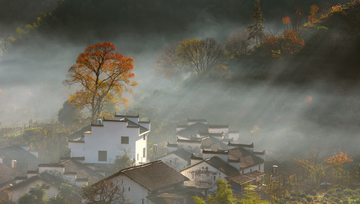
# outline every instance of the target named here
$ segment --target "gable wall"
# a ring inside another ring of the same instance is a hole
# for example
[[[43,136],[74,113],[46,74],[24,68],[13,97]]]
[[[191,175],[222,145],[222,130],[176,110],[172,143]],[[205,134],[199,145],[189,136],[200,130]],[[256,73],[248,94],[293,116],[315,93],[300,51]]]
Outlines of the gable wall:
[[[244,174],[245,174],[256,171],[257,170],[261,172],[265,173],[264,172],[264,163],[254,166],[241,170],[241,173]],[[260,166],[260,170],[259,170],[259,166]]]
[[[13,200],[11,201],[16,201],[24,194],[28,193],[31,188],[33,188],[35,183],[41,185],[45,183],[47,183],[40,179],[38,179],[33,182],[17,188],[10,191],[9,192],[9,199]],[[51,188],[46,192],[46,196],[48,199],[58,194],[59,193],[58,189],[55,186],[51,185],[50,184]]]
[[[210,190],[216,190],[217,185],[216,184],[216,180],[220,178],[224,180],[227,175],[213,167],[205,162],[203,162],[180,172],[182,174],[191,180],[185,181],[184,184],[186,186],[194,186],[200,188],[210,188]]]
[[[142,200],[144,199],[144,203],[147,204],[155,204],[146,198],[149,195],[148,190],[143,187],[134,181],[123,175],[120,175],[116,177],[111,179],[110,181],[115,182],[119,183],[117,184],[123,187],[125,191],[124,192],[127,197],[127,198],[131,198],[131,202],[135,204],[142,204]],[[129,188],[130,186],[130,190],[129,192]]]
[[[122,156],[124,153],[123,149],[130,150],[129,155],[131,159],[135,159],[135,153],[136,149],[135,145],[137,140],[139,136],[139,128],[127,128],[127,122],[117,122],[103,121],[103,127],[92,126],[91,134],[85,134],[84,139],[85,143],[69,143],[69,147],[71,150],[71,157],[80,157],[85,156],[85,163],[113,163],[117,156]],[[107,151],[107,161],[98,161],[98,151]],[[129,136],[129,144],[121,144],[121,136]]]
[[[180,157],[174,154],[169,154],[159,159],[164,163],[174,169],[179,172],[180,171],[184,169],[188,166],[188,161],[187,161]]]
[[[207,130],[211,133],[223,133],[227,134],[229,132],[229,128],[210,128]]]

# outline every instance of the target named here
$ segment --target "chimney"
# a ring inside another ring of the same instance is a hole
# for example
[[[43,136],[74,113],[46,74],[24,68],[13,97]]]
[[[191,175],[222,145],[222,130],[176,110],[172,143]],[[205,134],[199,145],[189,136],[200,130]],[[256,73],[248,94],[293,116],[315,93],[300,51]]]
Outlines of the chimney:
[[[157,153],[157,144],[154,144],[153,147],[153,153]]]
[[[102,125],[102,119],[97,119],[97,125]]]
[[[273,168],[273,172],[272,173],[274,176],[277,175],[278,171],[277,173],[278,169],[277,171],[278,166],[277,165],[273,165],[272,168]]]
[[[16,160],[12,160],[12,166],[11,167],[15,169],[16,169],[16,165],[17,161]]]

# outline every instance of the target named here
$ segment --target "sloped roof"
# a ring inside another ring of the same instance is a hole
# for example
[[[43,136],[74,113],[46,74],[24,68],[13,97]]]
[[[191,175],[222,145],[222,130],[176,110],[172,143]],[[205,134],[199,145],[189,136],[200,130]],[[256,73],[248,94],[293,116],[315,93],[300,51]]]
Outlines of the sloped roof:
[[[105,177],[85,165],[77,161],[75,160],[77,159],[68,159],[59,163],[64,166],[65,166],[65,174],[67,173],[76,172],[77,178],[79,179],[83,179],[87,178],[89,179],[89,183],[94,183],[104,178]]]
[[[252,144],[241,144],[231,143],[229,140],[228,146],[237,147],[242,147],[253,148],[254,146],[253,142]]]
[[[204,139],[201,141],[202,145],[201,143],[201,148],[211,148],[212,151],[221,150],[227,150],[228,148],[229,147],[220,140],[215,137],[209,137]]]
[[[238,174],[240,174],[238,169],[237,169],[226,162],[220,158],[216,156],[209,158],[202,161],[187,168],[181,171],[181,172],[186,170],[190,168],[192,168],[204,162],[205,162],[210,165],[222,172],[228,176],[234,176]],[[195,159],[197,159],[196,157]]]
[[[128,118],[139,118],[139,114],[137,115],[117,115],[115,112],[115,117]]]
[[[225,134],[221,133],[211,133],[207,131],[198,131],[198,134],[201,136],[210,136],[217,137],[221,137]]]
[[[254,180],[256,180],[256,178],[246,175],[248,174],[244,175],[241,174],[227,178],[230,179],[228,180],[234,182],[240,185],[242,185],[246,183],[248,183]]]
[[[55,186],[60,186],[62,182],[63,183],[66,183],[63,180],[53,175],[46,172],[44,172],[38,175],[34,176],[33,176],[26,180],[16,184],[6,189],[7,190],[12,190],[18,188],[36,181],[36,180],[40,179],[52,185],[55,184]]]
[[[234,160],[236,160],[240,158],[240,169],[242,169],[253,166],[255,165],[264,163],[264,160],[258,157],[254,154],[251,152],[247,150],[242,147],[236,147],[238,148],[231,149],[229,150],[230,156],[229,154],[229,159]]]
[[[70,135],[69,134],[69,139],[72,140],[76,139],[83,136],[84,132],[91,131],[91,125],[89,125],[85,127],[74,133]]]
[[[34,164],[36,165],[40,163],[41,161],[39,158],[24,149],[19,145],[11,145],[9,146],[8,146],[0,148],[0,157],[2,157],[4,158],[4,162],[5,164],[5,160],[16,160],[19,162],[23,161],[27,161],[30,164]]]
[[[196,122],[195,124],[190,125],[186,128],[178,131],[176,134],[177,135],[189,138],[192,136],[194,136],[200,131],[208,131],[208,125],[204,124],[200,122]]]
[[[5,165],[1,163],[0,164],[0,184],[7,182],[14,179],[17,176],[21,176],[22,174],[14,169]]]
[[[169,153],[168,155],[173,154],[174,154],[180,157],[189,162],[191,161],[191,157],[192,153],[189,152],[182,148],[178,148],[177,150]],[[159,158],[159,159],[163,157],[168,156],[166,155]]]
[[[209,128],[215,128],[213,129],[222,128],[228,128],[229,126],[229,124],[225,125],[218,125],[214,124],[216,125],[209,125]]]
[[[188,180],[188,178],[184,176],[175,170],[165,164],[161,161],[152,162],[142,165],[136,166],[121,170],[118,172],[102,180],[108,180],[112,178],[116,177],[120,175],[124,175],[131,179],[140,185],[147,189],[151,191],[159,189],[165,187],[183,182]],[[93,184],[96,185],[97,183]]]
[[[145,132],[150,130],[132,121],[128,120],[128,127],[139,128],[140,128],[140,134],[144,133]]]

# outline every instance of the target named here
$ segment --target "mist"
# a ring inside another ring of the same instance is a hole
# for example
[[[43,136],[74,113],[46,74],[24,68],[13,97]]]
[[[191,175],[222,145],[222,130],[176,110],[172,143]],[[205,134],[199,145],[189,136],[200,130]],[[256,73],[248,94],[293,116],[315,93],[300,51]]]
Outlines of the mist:
[[[245,29],[247,25],[223,21],[205,23],[195,22],[182,32],[174,35],[167,35],[128,33],[109,38],[99,38],[88,36],[86,42],[73,42],[66,39],[55,39],[37,35],[37,39],[32,43],[19,46],[0,57],[0,90],[0,115],[1,127],[20,126],[26,125],[30,119],[41,121],[57,120],[57,114],[68,94],[73,93],[76,87],[70,89],[62,84],[66,77],[67,71],[75,62],[78,55],[89,45],[106,41],[113,43],[119,52],[134,59],[134,70],[135,76],[134,80],[140,84],[134,88],[134,93],[143,93],[143,99],[135,102],[131,95],[126,95],[131,101],[129,109],[136,106],[153,107],[158,111],[162,120],[172,123],[175,130],[175,123],[185,123],[186,117],[193,118],[206,118],[210,124],[230,124],[231,130],[240,130],[241,143],[255,143],[255,149],[260,151],[264,149],[279,152],[290,158],[306,154],[310,150],[320,150],[323,158],[333,153],[334,149],[340,148],[346,151],[351,155],[357,151],[359,125],[356,121],[359,117],[357,112],[352,109],[360,99],[357,91],[358,85],[339,80],[329,81],[310,81],[302,84],[292,83],[277,83],[277,73],[271,78],[263,80],[259,79],[239,81],[235,84],[197,81],[192,78],[186,79],[179,85],[154,75],[152,71],[154,67],[156,57],[160,50],[169,44],[178,42],[185,39],[212,37],[220,43],[224,43],[228,35],[235,29]],[[280,75],[286,69],[295,67],[307,61],[292,63],[289,59],[288,64],[284,63],[278,67],[270,67]],[[232,67],[239,67],[242,77],[257,75],[257,70],[249,70],[240,62]],[[282,23],[266,22],[265,27],[275,33],[279,33],[284,29]],[[262,130],[255,134],[251,133],[255,124]],[[354,106],[341,106],[347,103],[354,103]],[[153,138],[153,142],[160,142],[159,139]],[[343,91],[343,87],[352,87]]]

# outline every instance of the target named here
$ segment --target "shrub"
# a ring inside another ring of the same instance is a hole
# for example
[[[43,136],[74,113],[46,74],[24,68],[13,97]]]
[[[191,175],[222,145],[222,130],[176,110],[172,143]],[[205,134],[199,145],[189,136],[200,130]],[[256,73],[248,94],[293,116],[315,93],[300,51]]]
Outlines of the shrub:
[[[310,193],[310,195],[314,196],[318,195],[317,194],[316,190],[312,190]]]
[[[327,193],[326,194],[325,193],[323,197],[328,198],[331,196]]]
[[[345,195],[348,196],[349,196],[353,195],[353,191],[349,189],[346,189],[344,192]]]
[[[289,194],[292,196],[290,197],[297,197],[297,195],[298,194],[294,193]]]
[[[295,197],[293,197],[288,200],[290,201],[297,201],[297,198]]]
[[[306,201],[308,202],[312,202],[313,199],[310,197],[306,197]]]
[[[298,197],[302,198],[306,198],[306,194],[302,193],[298,195],[300,196]]]
[[[349,204],[349,202],[350,201],[346,200],[341,203],[343,204]]]
[[[335,189],[330,189],[330,190],[326,192],[331,195],[335,194]]]
[[[350,189],[355,190],[356,189],[356,185],[354,183],[350,183],[349,186]]]

